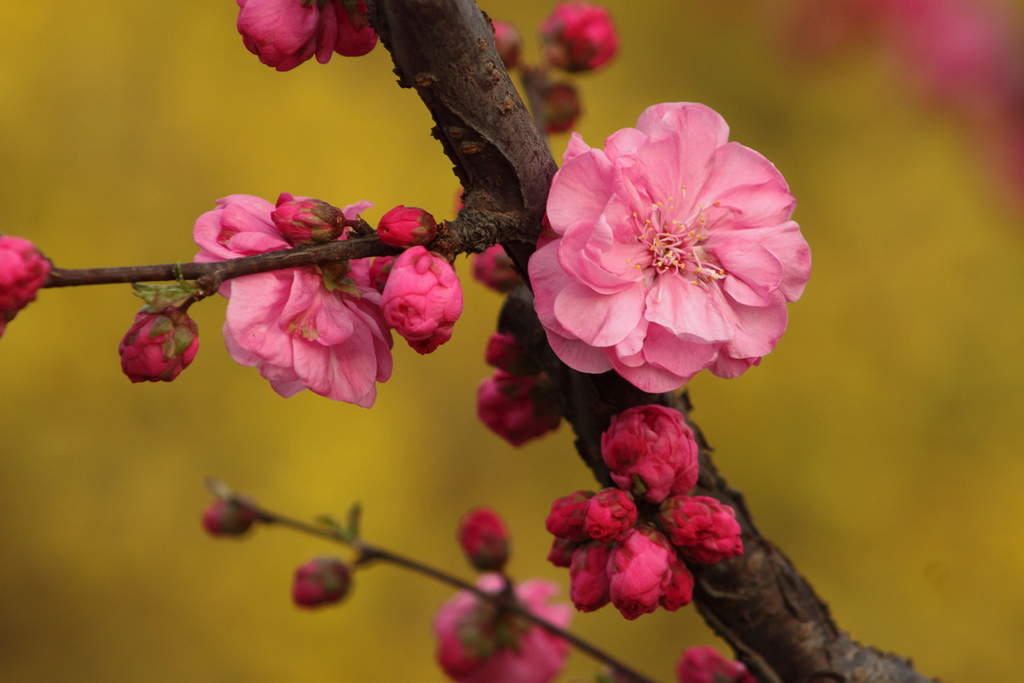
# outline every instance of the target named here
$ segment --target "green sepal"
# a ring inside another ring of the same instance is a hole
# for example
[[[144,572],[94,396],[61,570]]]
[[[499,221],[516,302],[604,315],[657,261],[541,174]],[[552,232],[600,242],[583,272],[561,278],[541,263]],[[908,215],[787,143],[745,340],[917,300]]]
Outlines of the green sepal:
[[[136,283],[132,283],[132,293],[141,298],[147,303],[146,312],[153,313],[159,313],[172,306],[178,306],[199,293],[199,288],[194,284],[187,282],[181,282],[169,285],[151,285]]]
[[[356,539],[346,528],[331,516],[326,515],[318,515],[314,520],[319,524],[328,528],[344,543],[351,543]]]
[[[361,509],[361,505],[357,500],[350,508],[347,514],[348,532],[351,536],[352,539],[358,539],[360,535]]]

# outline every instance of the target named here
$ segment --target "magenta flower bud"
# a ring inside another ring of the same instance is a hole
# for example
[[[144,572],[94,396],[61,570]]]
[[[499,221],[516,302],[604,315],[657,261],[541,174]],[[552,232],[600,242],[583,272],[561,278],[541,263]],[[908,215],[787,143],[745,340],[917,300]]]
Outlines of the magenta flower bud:
[[[244,497],[235,497],[228,499],[218,498],[211,502],[204,512],[202,518],[203,527],[212,535],[220,535],[239,536],[245,533],[258,518],[255,506],[252,501]]]
[[[381,306],[387,324],[404,338],[413,349],[422,354],[430,353],[451,338],[452,328],[462,312],[463,300],[460,282],[450,264],[444,259],[429,252],[422,246],[415,246],[402,252],[395,261],[381,296]]]
[[[36,299],[36,294],[47,278],[51,265],[38,251],[30,241],[20,238],[0,235],[0,336],[2,336],[7,323],[11,321],[20,310]]]
[[[338,602],[348,593],[351,583],[351,573],[348,565],[338,558],[326,556],[312,559],[296,569],[292,587],[293,602],[300,607],[313,608]]]
[[[671,493],[684,493],[695,485],[699,469],[697,456],[698,448],[693,432],[679,412],[662,406],[644,405],[628,409],[613,417],[609,428],[602,436],[602,454],[604,461],[611,471],[611,477],[617,486],[653,503],[659,503]]]
[[[591,540],[584,531],[584,524],[586,512],[590,500],[595,494],[590,491],[581,490],[567,496],[556,499],[552,504],[550,512],[545,522],[546,529],[555,536],[561,538],[576,542],[583,542]]]
[[[521,36],[514,24],[492,19],[492,24],[496,50],[506,70],[510,70],[518,64],[522,40]]]
[[[617,34],[606,8],[579,1],[558,3],[548,17],[540,24],[540,31],[546,57],[551,65],[572,72],[576,72],[596,69],[607,63],[616,53],[619,41]]]
[[[699,646],[689,648],[685,651],[676,666],[677,683],[756,683],[756,679],[750,674],[742,663],[727,659],[711,646]]]
[[[509,536],[503,521],[493,510],[482,507],[470,511],[461,519],[457,535],[460,545],[472,565],[480,571],[502,571],[509,555]]]
[[[490,365],[511,374],[523,376],[529,376],[539,374],[541,369],[526,353],[512,335],[500,333],[493,333],[490,338],[485,353],[485,361]]]
[[[546,131],[550,134],[567,132],[573,128],[582,113],[582,106],[578,92],[572,84],[565,82],[554,82],[546,85],[543,90],[542,97]]]
[[[389,276],[395,260],[393,256],[378,256],[370,258],[369,277],[370,285],[379,292],[382,292]]]
[[[671,579],[659,601],[660,605],[669,611],[675,611],[691,602],[693,596],[694,578],[683,562],[676,557],[670,557],[670,563]]]
[[[658,531],[632,529],[624,541],[614,544],[608,564],[610,579],[609,593],[612,603],[630,621],[657,609],[659,601],[672,579],[670,560],[675,558],[666,539]]]
[[[513,266],[513,262],[501,245],[495,245],[472,257],[472,273],[474,278],[486,286],[500,293],[507,293],[519,286],[523,281]]]
[[[369,23],[368,18],[368,11],[365,0],[331,0],[337,14],[337,37],[334,49],[337,53],[346,56],[361,56],[370,52],[378,42],[378,35]]]
[[[327,63],[334,49],[338,31],[337,17],[333,6],[325,6],[320,2],[301,2],[297,0],[237,0],[240,7],[237,23],[237,28],[247,49],[258,56],[261,62],[280,71],[287,71],[315,56],[320,63]]]
[[[435,219],[431,214],[420,208],[399,205],[384,214],[378,225],[377,234],[382,242],[389,245],[403,248],[427,244],[435,238],[437,231]]]
[[[294,197],[288,193],[282,193],[279,197],[271,218],[281,235],[292,245],[304,245],[334,241],[343,235],[344,229],[344,218],[342,211],[323,201],[306,197]]]
[[[553,540],[552,546],[547,557],[548,561],[557,567],[568,568],[571,566],[572,557],[575,551],[580,547],[580,543],[568,540],[563,538],[555,537]]]
[[[570,598],[577,610],[584,612],[594,611],[610,602],[610,583],[608,569],[611,546],[602,543],[592,542],[583,545],[573,553],[570,568]]]
[[[710,497],[678,495],[667,498],[661,505],[658,517],[658,523],[673,545],[679,548],[685,557],[692,561],[710,564],[743,554],[740,524],[736,521],[734,509]]]
[[[146,313],[146,307],[136,314],[134,322],[119,345],[122,371],[132,382],[153,381],[172,381],[192,362],[198,350],[199,341],[197,325],[186,313],[172,306],[158,313]]]
[[[528,376],[518,376],[496,369],[493,375],[483,380],[478,387],[477,402],[477,413],[482,422],[512,445],[517,446],[558,428],[561,418],[554,389],[546,375]]]
[[[583,528],[585,533],[593,540],[604,543],[623,540],[637,521],[637,509],[630,494],[619,489],[605,488],[590,498],[586,507]]]

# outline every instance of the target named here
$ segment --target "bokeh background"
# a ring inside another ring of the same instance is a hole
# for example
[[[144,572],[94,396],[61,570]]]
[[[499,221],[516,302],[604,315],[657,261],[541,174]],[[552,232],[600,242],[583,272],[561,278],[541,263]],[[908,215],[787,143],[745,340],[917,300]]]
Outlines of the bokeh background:
[[[799,202],[796,216],[812,248],[815,269],[803,299],[791,306],[790,329],[762,366],[731,382],[701,375],[690,383],[695,412],[730,483],[744,491],[761,530],[782,548],[831,606],[838,623],[862,641],[912,658],[923,673],[953,681],[1017,681],[1024,666],[1024,205],[971,123],[914,88],[892,52],[872,42],[817,49],[819,22],[790,22],[776,3],[612,0],[623,43],[619,58],[604,71],[577,79],[587,112],[577,128],[593,146],[658,101],[701,101],[725,115],[734,139],[761,151],[782,170]],[[503,512],[515,538],[511,572],[568,583],[566,572],[547,565],[543,521],[552,499],[593,484],[574,452],[569,428],[517,450],[490,433],[474,416],[475,385],[489,372],[481,357],[501,300],[468,279],[468,262],[460,258],[467,305],[452,342],[424,358],[397,342],[394,373],[370,411],[304,394],[282,400],[256,373],[231,362],[219,334],[226,302],[215,297],[191,309],[203,336],[197,361],[173,384],[133,385],[120,373],[116,347],[140,304],[123,285],[46,291],[7,328],[0,347],[0,677],[12,681],[436,681],[431,616],[451,591],[426,579],[383,565],[358,574],[354,593],[341,606],[311,613],[292,607],[288,587],[295,565],[336,548],[287,531],[261,528],[242,541],[210,539],[200,528],[204,475],[216,475],[269,507],[306,517],[363,502],[366,538],[471,578],[453,538],[458,518],[484,502]],[[340,205],[369,198],[371,223],[394,204],[418,205],[449,218],[457,185],[416,94],[397,89],[386,51],[275,73],[246,51],[235,29],[235,2],[128,3],[97,0],[89,3],[0,3],[0,230],[31,239],[61,267],[93,267],[190,260],[193,220],[228,193],[313,195]],[[685,646],[718,642],[692,608],[625,621],[611,607],[574,619],[573,630],[663,680]],[[484,9],[519,26],[534,57],[534,30],[550,2],[487,0]],[[565,678],[592,676],[598,665],[573,654]],[[557,159],[568,138],[551,141]]]

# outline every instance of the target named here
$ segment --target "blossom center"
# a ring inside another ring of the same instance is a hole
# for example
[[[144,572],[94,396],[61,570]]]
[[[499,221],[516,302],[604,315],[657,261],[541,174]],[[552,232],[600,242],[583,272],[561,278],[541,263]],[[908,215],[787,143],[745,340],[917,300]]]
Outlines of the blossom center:
[[[708,238],[703,205],[698,205],[698,215],[691,221],[683,222],[668,217],[662,203],[652,204],[651,216],[641,225],[637,224],[637,240],[646,247],[651,261],[647,267],[652,268],[660,275],[666,274],[683,275],[695,285],[725,278],[726,272],[714,256],[704,248],[703,244]]]

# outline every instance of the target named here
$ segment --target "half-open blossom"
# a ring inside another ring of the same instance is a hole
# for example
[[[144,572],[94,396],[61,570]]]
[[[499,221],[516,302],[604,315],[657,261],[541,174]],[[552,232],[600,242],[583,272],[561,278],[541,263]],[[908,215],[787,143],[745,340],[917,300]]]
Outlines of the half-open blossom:
[[[461,591],[441,607],[435,617],[433,627],[438,640],[437,659],[447,675],[460,683],[489,683],[497,680],[506,683],[546,683],[556,677],[563,667],[570,646],[565,640],[508,611],[502,611],[468,591]],[[559,590],[555,583],[533,578],[514,587],[515,599],[534,614],[561,628],[566,628],[573,613],[568,605],[550,603]],[[504,588],[504,579],[498,574],[485,574],[477,581],[477,588],[494,595]]]
[[[591,542],[581,546],[573,553],[570,565],[570,597],[576,609],[583,612],[595,611],[610,602],[610,583],[608,569],[608,564],[612,546],[599,542]]]
[[[678,495],[666,499],[660,506],[658,523],[673,545],[677,546],[689,560],[702,563],[713,563],[742,554],[741,528],[735,517],[735,510],[711,497]]]
[[[391,336],[380,310],[380,293],[371,286],[367,259],[358,259],[334,268],[309,266],[243,276],[224,283],[218,292],[229,299],[224,335],[229,354],[241,365],[256,366],[278,394],[287,397],[306,389],[329,398],[368,407],[376,400],[376,382],[387,381],[392,371]],[[271,220],[274,204],[249,195],[232,195],[217,201],[217,208],[198,217],[193,237],[201,249],[194,260],[205,262],[253,255],[292,247]],[[370,202],[361,202],[343,208],[344,217],[352,221]]]
[[[346,563],[335,557],[326,556],[312,559],[296,569],[292,587],[292,598],[296,605],[306,608],[314,608],[338,602],[347,594],[351,585],[351,571]]]
[[[509,535],[502,518],[489,508],[481,507],[469,511],[460,521],[457,536],[461,547],[473,566],[480,571],[502,571],[509,555]]]
[[[674,557],[669,545],[657,531],[632,529],[624,541],[613,544],[608,564],[610,599],[623,616],[630,620],[637,619],[640,615],[655,611],[663,594],[671,581],[672,575],[670,562]]]
[[[507,293],[514,289],[522,283],[522,279],[514,269],[512,260],[501,245],[495,245],[472,257],[472,274],[475,279],[490,288],[500,293]]]
[[[727,659],[711,646],[699,646],[689,648],[685,651],[676,666],[677,683],[756,683],[756,679],[750,674],[742,663]]]
[[[483,380],[478,387],[477,402],[477,415],[490,429],[514,446],[518,446],[558,428],[561,420],[561,414],[553,386],[546,375],[523,376],[510,374],[501,370],[496,370],[491,376]]]
[[[460,281],[450,264],[444,259],[428,251],[422,246],[415,246],[402,252],[393,264],[381,297],[381,304],[387,324],[401,335],[413,349],[422,354],[430,353],[451,338],[452,330],[463,309],[463,299]]]
[[[618,47],[619,38],[606,8],[581,1],[558,3],[547,18],[542,22],[539,29],[548,61],[554,66],[572,72],[592,70],[601,67],[613,57]]]
[[[136,314],[134,322],[120,343],[119,350],[122,371],[133,383],[147,381],[172,381],[191,363],[198,351],[199,340],[197,325],[185,312],[171,305],[158,313],[151,313],[146,306]]]
[[[632,497],[627,491],[614,488],[605,488],[589,499],[585,514],[583,527],[585,533],[594,540],[603,543],[624,539],[637,520],[637,509]]]
[[[569,367],[596,374],[613,369],[640,389],[653,393],[675,390],[705,367],[720,377],[737,377],[771,351],[787,326],[786,302],[799,299],[810,272],[810,251],[791,215],[796,203],[779,171],[760,154],[728,139],[728,126],[716,112],[701,104],[677,103],[651,106],[639,118],[636,129],[623,129],[608,137],[604,150],[590,148],[574,133],[553,181],[547,205],[547,218],[557,238],[542,244],[528,262],[537,311],[554,351]]]
[[[0,235],[0,337],[3,334],[6,324],[14,318],[17,312],[36,299],[36,294],[45,281],[50,270],[50,262],[44,258],[30,241],[16,237]]]

